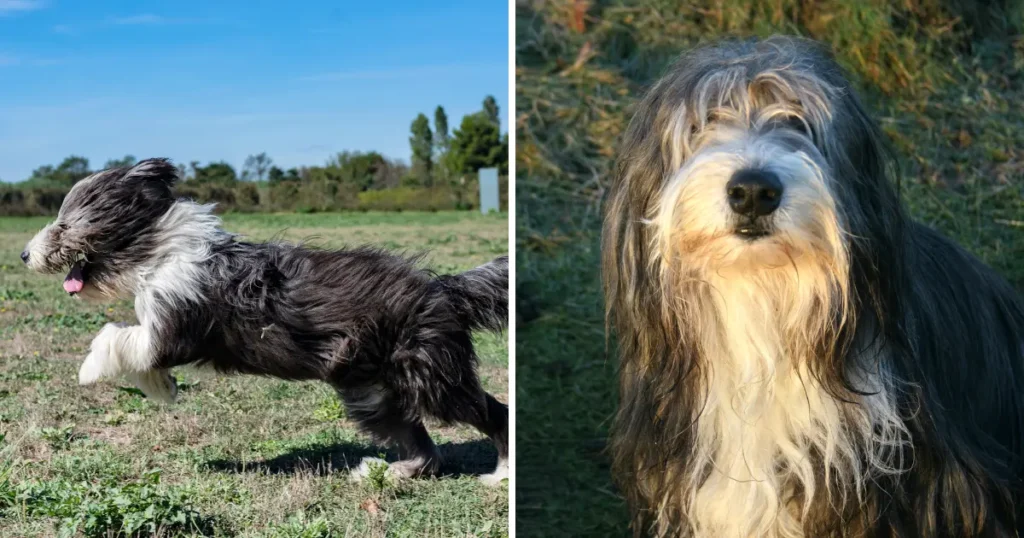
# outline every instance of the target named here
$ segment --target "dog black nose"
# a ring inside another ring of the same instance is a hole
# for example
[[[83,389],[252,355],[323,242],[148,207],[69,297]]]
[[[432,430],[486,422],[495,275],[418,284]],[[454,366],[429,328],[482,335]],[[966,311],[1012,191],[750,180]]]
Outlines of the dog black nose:
[[[768,215],[779,207],[783,191],[783,186],[777,175],[769,171],[748,169],[736,172],[727,184],[727,194],[730,206],[734,212],[752,217]]]
[[[19,255],[24,263],[28,263],[29,259],[30,256],[28,250],[24,251]]]

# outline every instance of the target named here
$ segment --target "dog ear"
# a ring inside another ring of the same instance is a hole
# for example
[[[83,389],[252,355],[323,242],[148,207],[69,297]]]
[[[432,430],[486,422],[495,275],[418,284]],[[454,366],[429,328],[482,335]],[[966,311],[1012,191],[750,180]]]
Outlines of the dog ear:
[[[146,181],[156,181],[162,183],[168,187],[172,187],[179,179],[178,170],[167,158],[149,158],[141,161],[128,169],[122,178],[123,182]]]

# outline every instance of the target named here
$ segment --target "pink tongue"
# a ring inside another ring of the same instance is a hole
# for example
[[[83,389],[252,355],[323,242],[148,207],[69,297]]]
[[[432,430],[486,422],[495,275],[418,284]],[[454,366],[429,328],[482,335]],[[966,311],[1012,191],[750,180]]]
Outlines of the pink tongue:
[[[79,293],[83,288],[84,282],[80,263],[75,263],[70,270],[63,283],[63,289],[69,293]]]

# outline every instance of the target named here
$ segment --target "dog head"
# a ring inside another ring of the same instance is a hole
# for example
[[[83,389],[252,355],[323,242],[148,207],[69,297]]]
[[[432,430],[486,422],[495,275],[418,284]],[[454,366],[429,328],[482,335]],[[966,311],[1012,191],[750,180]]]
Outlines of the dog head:
[[[56,219],[45,227],[30,240],[21,256],[26,265],[34,271],[51,274],[66,272],[63,289],[73,295],[79,294],[87,298],[113,298],[131,292],[131,272],[146,259],[153,246],[151,230],[168,211],[174,202],[172,187],[177,178],[177,169],[165,159],[148,159],[130,167],[114,168],[98,172],[77,182],[66,196]]]
[[[804,39],[776,37],[761,41],[719,43],[690,51],[655,85],[642,102],[626,134],[618,181],[627,207],[641,214],[635,216],[654,230],[645,237],[651,248],[650,261],[669,265],[673,271],[702,274],[733,270],[748,272],[793,264],[794,260],[816,258],[817,265],[844,266],[850,253],[849,238],[860,235],[881,210],[894,211],[888,177],[889,160],[884,152],[879,131],[864,110],[839,66],[820,45]]]

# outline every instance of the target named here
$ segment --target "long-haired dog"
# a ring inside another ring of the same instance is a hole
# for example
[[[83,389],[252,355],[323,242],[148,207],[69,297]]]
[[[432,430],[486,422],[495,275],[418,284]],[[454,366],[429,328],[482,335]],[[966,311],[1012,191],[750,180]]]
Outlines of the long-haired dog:
[[[606,209],[603,268],[609,321],[617,334],[620,351],[620,402],[611,442],[614,475],[629,502],[635,533],[716,538],[797,537],[1010,537],[1022,526],[1024,442],[1024,307],[1013,289],[994,272],[946,238],[908,218],[893,186],[894,167],[880,133],[831,55],[813,41],[778,36],[761,41],[728,41],[688,51],[645,96],[628,128]]]
[[[66,197],[56,219],[32,239],[21,256],[30,269],[48,274],[68,271],[63,289],[86,298],[107,299],[134,295],[138,325],[107,324],[94,339],[78,376],[83,385],[119,375],[127,376],[150,397],[173,401],[177,390],[170,368],[191,363],[209,365],[220,371],[271,376],[289,380],[323,380],[335,387],[353,419],[379,441],[397,446],[402,460],[389,466],[392,472],[404,478],[437,472],[441,463],[440,455],[423,424],[424,417],[472,425],[491,438],[499,453],[498,469],[484,480],[495,483],[507,475],[508,408],[482,389],[475,370],[477,361],[470,333],[473,329],[502,330],[508,318],[508,272],[506,256],[459,275],[437,276],[416,267],[414,261],[375,249],[322,250],[278,243],[258,244],[243,242],[223,230],[211,206],[176,199],[172,193],[177,170],[166,160],[150,159],[131,167],[104,170],[77,182]]]

